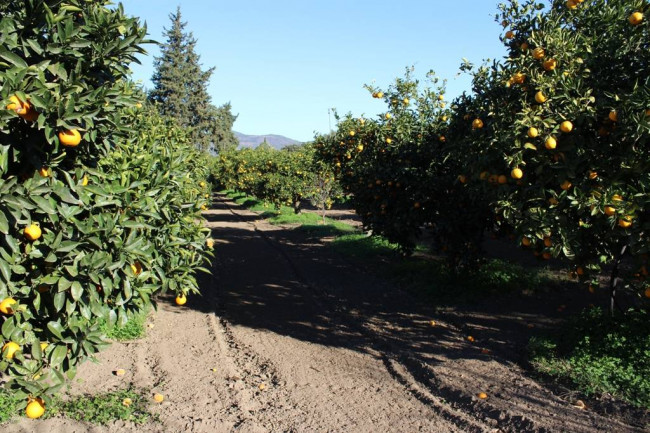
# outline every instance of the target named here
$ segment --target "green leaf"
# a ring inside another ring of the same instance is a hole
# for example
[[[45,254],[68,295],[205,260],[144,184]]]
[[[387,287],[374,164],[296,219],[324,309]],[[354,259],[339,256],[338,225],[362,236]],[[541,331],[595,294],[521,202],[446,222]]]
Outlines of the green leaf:
[[[10,63],[21,68],[25,68],[28,66],[26,62],[20,57],[14,53],[10,51],[2,50],[0,50],[0,58],[2,58],[6,60]]]
[[[53,366],[57,367],[61,366],[61,365],[67,354],[67,346],[59,345],[51,352],[50,357],[50,364]]]

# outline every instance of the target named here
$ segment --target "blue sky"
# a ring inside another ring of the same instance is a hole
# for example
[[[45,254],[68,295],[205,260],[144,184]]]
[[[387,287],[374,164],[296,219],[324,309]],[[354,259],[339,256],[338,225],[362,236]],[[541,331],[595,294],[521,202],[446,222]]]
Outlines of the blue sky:
[[[164,43],[163,28],[170,25],[169,15],[180,4],[184,22],[197,40],[197,50],[204,68],[216,66],[209,89],[215,105],[231,102],[234,113],[239,115],[233,129],[248,134],[280,134],[301,141],[311,140],[316,132],[327,132],[329,128],[328,108],[336,108],[339,112],[370,117],[385,110],[383,103],[373,99],[362,86],[367,83],[386,87],[409,66],[415,66],[417,77],[432,69],[442,78],[448,78],[447,100],[469,89],[469,77],[457,75],[463,56],[476,64],[487,58],[501,58],[506,52],[499,39],[504,30],[494,20],[498,1],[474,0],[470,1],[396,0],[245,0],[241,1],[173,0],[123,0],[126,13],[146,21],[151,38]],[[150,88],[154,56],[160,52],[151,44],[147,49],[150,55],[141,59],[142,65],[133,65],[134,78]]]

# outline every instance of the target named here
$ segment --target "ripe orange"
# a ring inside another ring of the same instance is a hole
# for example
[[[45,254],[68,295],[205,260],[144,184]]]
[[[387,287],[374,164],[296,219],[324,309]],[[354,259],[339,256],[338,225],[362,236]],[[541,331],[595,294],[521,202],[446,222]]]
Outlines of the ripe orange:
[[[539,134],[539,133],[538,129],[534,127],[530,127],[527,132],[528,137],[533,138],[537,137]]]
[[[142,266],[140,262],[138,261],[137,261],[130,265],[130,266],[135,276],[138,276],[142,271]]]
[[[505,37],[506,39],[510,39],[514,38],[515,34],[514,31],[510,30],[505,33]]]
[[[45,406],[44,402],[40,397],[35,399],[30,399],[25,411],[26,416],[31,419],[35,419],[39,418],[44,414],[45,410]]]
[[[391,118],[392,117],[390,113],[386,113],[385,117],[387,120]]]
[[[576,269],[576,274],[580,276],[584,275],[584,268],[583,268],[580,266],[579,265]]]
[[[557,142],[555,138],[551,136],[552,137],[548,137],[545,141],[545,148],[549,150],[552,150],[556,148],[557,146]]]
[[[38,172],[42,177],[49,177],[49,170],[47,167],[43,167],[39,169]]]
[[[354,136],[356,132],[354,130],[350,130],[349,133],[350,136]]]
[[[650,298],[650,287],[649,287],[645,289],[644,294],[646,298]]]
[[[439,141],[444,143],[446,140],[445,136],[440,136],[439,139]]]
[[[17,304],[17,301],[13,298],[10,297],[6,298],[0,302],[0,312],[3,314],[8,315],[12,315],[14,312],[14,308],[13,310],[12,305]]]
[[[571,189],[572,183],[570,181],[566,180],[559,186],[565,191],[568,190],[570,187]]]
[[[594,180],[598,178],[598,173],[595,171],[589,171],[589,172],[588,176],[590,180]]]
[[[403,102],[405,105],[409,105],[410,101],[409,102],[409,98],[405,98],[404,97]]]
[[[17,115],[23,116],[27,115],[32,108],[31,103],[21,100],[15,95],[10,97],[10,103],[5,107],[9,110],[15,111]]]
[[[477,394],[477,397],[480,399],[485,399],[487,398],[487,394],[483,392],[481,392]]]
[[[635,25],[636,25],[640,24],[643,20],[644,17],[642,13],[637,11],[637,12],[632,13],[629,17],[629,20],[630,24]]]
[[[611,199],[612,201],[616,201],[619,202],[623,201],[623,197],[622,196],[618,194],[614,194]]]
[[[479,177],[481,180],[485,180],[488,179],[489,175],[490,174],[486,171],[484,171],[480,173]]]
[[[529,238],[527,237],[523,237],[521,242],[523,246],[528,247],[531,245],[531,242]]]
[[[376,98],[383,98],[384,95],[383,92],[379,91],[381,92],[377,92],[376,94]]]
[[[547,97],[544,95],[542,91],[538,91],[535,95],[535,100],[536,102],[541,104],[547,101]]]
[[[183,293],[182,293],[175,298],[175,303],[180,306],[186,304],[187,300],[186,295]]]
[[[572,10],[577,8],[577,4],[576,0],[567,0],[566,4],[567,8],[572,9]]]
[[[517,72],[513,75],[512,79],[514,83],[519,84],[523,84],[525,81],[526,75],[520,72]]]
[[[42,234],[42,232],[39,226],[34,224],[31,224],[24,229],[24,234],[27,239],[31,241],[34,241],[40,238]]]
[[[558,200],[554,197],[550,197],[552,198],[548,198],[550,199],[548,200],[551,205],[555,205],[559,204]]]
[[[618,117],[617,112],[616,110],[611,110],[609,114],[608,113],[608,117],[612,122],[616,122],[618,121]]]
[[[468,336],[467,339],[470,342],[474,342],[475,340],[476,339],[472,336]]]
[[[549,252],[544,252],[542,255],[543,259],[546,260],[550,260],[552,256],[551,255]]]
[[[539,60],[543,58],[544,58],[545,54],[544,48],[538,47],[533,50],[533,58]]]
[[[164,396],[162,394],[156,393],[153,397],[154,401],[156,401],[158,403],[162,403],[164,400]]]
[[[626,216],[624,217],[619,219],[618,221],[618,225],[623,228],[629,228],[632,224],[632,217],[630,216]]]
[[[78,146],[81,141],[81,135],[77,129],[70,130],[65,130],[61,131],[58,135],[60,142],[63,146],[70,147],[74,147]]]
[[[479,129],[483,128],[484,124],[482,120],[478,118],[477,118],[473,120],[472,124],[472,128],[475,129]]]
[[[386,141],[387,144],[391,144],[392,143],[392,139],[391,138],[387,138]]]
[[[545,237],[543,242],[545,247],[551,247],[552,245],[552,241],[549,237]]]
[[[15,354],[19,349],[20,351],[20,346],[16,343],[12,341],[11,341],[7,343],[2,347],[2,354],[8,359],[13,359]]]
[[[529,47],[529,44],[527,42],[523,42],[520,46],[520,48],[522,51],[526,51]]]
[[[357,151],[360,152],[364,150],[364,146],[361,144],[360,143],[357,147]]]
[[[557,61],[554,59],[549,59],[543,62],[543,68],[547,71],[553,71],[557,66]]]
[[[560,130],[565,133],[568,133],[572,131],[573,127],[573,126],[572,122],[568,121],[563,121],[560,125]]]
[[[605,206],[604,209],[604,213],[608,216],[613,216],[616,212],[615,208],[612,206]]]
[[[459,175],[458,178],[459,182],[463,184],[465,184],[467,180],[466,176],[464,175]]]
[[[507,177],[504,175],[499,175],[497,180],[499,184],[506,184],[507,182]]]

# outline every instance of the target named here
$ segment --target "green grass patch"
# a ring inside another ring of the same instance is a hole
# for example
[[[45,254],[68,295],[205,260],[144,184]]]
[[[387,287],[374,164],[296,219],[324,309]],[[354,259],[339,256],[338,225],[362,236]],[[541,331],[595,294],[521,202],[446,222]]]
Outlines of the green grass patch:
[[[340,236],[332,242],[332,247],[337,251],[345,255],[357,258],[366,259],[370,259],[377,258],[381,256],[394,255],[398,254],[398,245],[392,243],[381,237],[375,236],[371,236],[361,233],[354,233]]]
[[[118,420],[132,422],[136,424],[142,424],[156,417],[148,411],[149,400],[147,393],[130,388],[96,395],[85,395],[77,396],[67,401],[56,398],[48,406],[44,418],[62,416],[79,421],[84,421],[96,424],[104,425]],[[131,405],[124,405],[126,398],[131,400]]]
[[[20,401],[19,401],[3,387],[0,387],[0,424],[4,423],[10,420],[13,416],[17,414],[18,408]]]
[[[131,315],[125,325],[117,325],[111,326],[105,321],[101,321],[101,329],[110,340],[119,341],[127,341],[139,339],[145,335],[145,324],[148,314],[144,311],[143,313]]]
[[[588,396],[597,396],[607,392],[635,406],[650,409],[650,314],[645,311],[630,311],[626,314],[613,317],[598,308],[592,308],[583,312],[568,322],[565,327],[552,336],[531,338],[528,347],[530,363],[536,371],[555,380],[571,384],[581,392]]]

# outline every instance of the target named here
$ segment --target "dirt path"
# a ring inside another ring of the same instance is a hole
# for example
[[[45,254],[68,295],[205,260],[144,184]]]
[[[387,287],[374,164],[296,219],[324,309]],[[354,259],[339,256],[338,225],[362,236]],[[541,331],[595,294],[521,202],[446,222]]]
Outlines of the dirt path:
[[[161,421],[140,426],[122,423],[99,427],[63,419],[34,421],[22,420],[3,429],[7,432],[328,432],[638,432],[643,431],[574,407],[527,377],[514,362],[517,346],[501,322],[507,312],[499,311],[475,315],[469,323],[454,313],[435,313],[384,281],[362,271],[315,240],[306,239],[303,233],[263,223],[256,215],[220,198],[207,216],[217,243],[213,275],[203,281],[203,297],[192,297],[184,309],[163,301],[146,338],[129,344],[116,344],[99,356],[100,364],[85,363],[69,392],[73,394],[122,388],[129,383],[166,395],[165,403],[154,407]],[[527,327],[525,309],[513,314]],[[111,375],[117,367],[128,370],[124,378]],[[477,392],[487,392],[487,400],[477,399]],[[472,343],[466,339],[471,334],[476,340]]]

